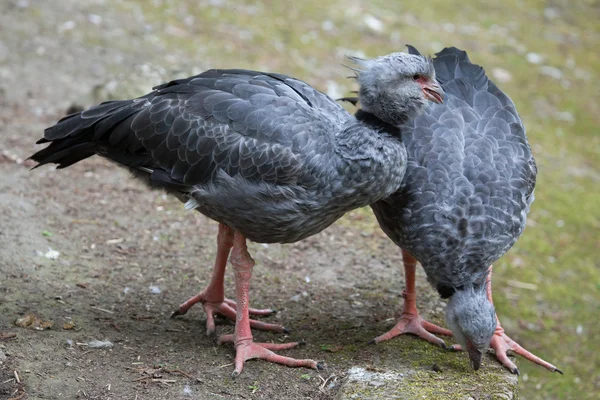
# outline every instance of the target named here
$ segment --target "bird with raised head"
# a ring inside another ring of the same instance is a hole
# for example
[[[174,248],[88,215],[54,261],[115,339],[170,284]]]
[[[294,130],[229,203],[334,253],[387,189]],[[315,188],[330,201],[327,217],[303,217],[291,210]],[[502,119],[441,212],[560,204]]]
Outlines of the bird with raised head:
[[[259,358],[290,366],[319,367],[318,362],[279,356],[275,352],[293,347],[298,344],[254,343],[250,327],[282,332],[282,326],[250,320],[249,315],[267,315],[272,311],[249,309],[249,285],[254,263],[247,249],[246,240],[264,243],[286,243],[298,241],[326,228],[348,211],[386,198],[399,188],[406,168],[406,150],[400,138],[400,125],[416,116],[428,101],[441,102],[443,93],[436,81],[431,59],[417,55],[395,53],[372,60],[352,59],[359,65],[356,70],[363,110],[352,116],[333,100],[302,81],[280,74],[243,70],[210,70],[196,76],[157,86],[151,93],[132,100],[110,101],[67,116],[45,131],[44,138],[37,142],[50,144],[30,157],[41,165],[55,163],[61,169],[96,154],[127,168],[137,177],[152,187],[166,190],[194,209],[220,223],[215,264],[211,281],[205,289],[181,305],[175,314],[183,314],[195,303],[201,302],[207,314],[207,334],[215,331],[213,314],[218,313],[235,320],[235,333],[219,337],[219,343],[233,342],[236,350],[234,377],[241,373],[246,359]],[[234,267],[236,302],[224,298],[223,277],[228,259]]]
[[[372,208],[382,229],[402,249],[406,284],[404,303],[396,324],[390,331],[373,340],[377,343],[404,333],[412,333],[445,348],[445,342],[433,334],[452,335],[469,356],[474,370],[480,369],[483,354],[491,346],[500,362],[513,373],[518,373],[517,367],[507,356],[508,349],[552,371],[561,372],[558,368],[525,350],[506,335],[498,321],[492,300],[491,283],[492,264],[508,251],[523,232],[530,206],[533,200],[537,169],[525,132],[524,126],[513,102],[487,77],[483,68],[470,62],[466,52],[453,48],[446,48],[437,54],[433,61],[436,77],[446,94],[443,104],[434,104],[400,127],[408,156],[407,170],[401,188],[389,198],[373,203]],[[417,260],[421,263],[431,284],[447,302],[445,319],[450,331],[427,322],[420,317],[416,307],[415,270]],[[410,54],[420,55],[416,49],[409,46]]]

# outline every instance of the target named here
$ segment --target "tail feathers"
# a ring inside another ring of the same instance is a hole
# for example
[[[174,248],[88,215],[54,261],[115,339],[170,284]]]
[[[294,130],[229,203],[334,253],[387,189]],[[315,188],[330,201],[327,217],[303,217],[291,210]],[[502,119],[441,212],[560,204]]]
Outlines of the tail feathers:
[[[56,163],[59,169],[65,168],[77,162],[96,154],[97,146],[96,144],[89,142],[79,143],[74,139],[70,138],[57,142],[53,142],[47,147],[34,154],[29,158],[39,163],[31,169],[37,168],[43,165],[51,163]]]
[[[38,144],[51,143],[45,148],[35,153],[30,158],[39,163],[35,168],[45,164],[52,163],[58,164],[58,168],[64,168],[100,152],[107,156],[108,149],[111,145],[120,148],[121,154],[126,151],[137,152],[142,148],[141,142],[134,136],[129,128],[128,120],[140,110],[136,107],[131,106],[135,104],[134,100],[106,102],[81,112],[68,115],[59,120],[55,125],[46,129],[44,133],[44,137],[37,142]],[[136,157],[132,157],[135,164],[139,162]],[[113,148],[112,153],[120,152]]]
[[[78,113],[68,115],[59,120],[54,126],[47,128],[44,132],[44,138],[37,143],[44,143],[61,139],[71,136],[78,136],[84,131],[103,120],[120,114],[118,110],[125,111],[134,102],[131,100],[115,101],[105,102]]]

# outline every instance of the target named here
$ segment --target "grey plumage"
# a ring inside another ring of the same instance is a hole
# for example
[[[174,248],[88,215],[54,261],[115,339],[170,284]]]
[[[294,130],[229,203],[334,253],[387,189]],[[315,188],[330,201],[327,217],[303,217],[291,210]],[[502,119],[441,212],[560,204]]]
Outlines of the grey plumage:
[[[401,127],[403,140],[407,148],[408,157],[407,170],[401,188],[391,196],[372,205],[373,209],[381,227],[396,244],[411,253],[422,265],[430,282],[444,298],[451,298],[445,317],[456,338],[463,346],[465,334],[477,346],[487,347],[497,324],[493,306],[485,297],[485,281],[489,266],[510,249],[523,231],[533,195],[536,176],[536,166],[526,136],[524,127],[513,103],[486,75],[483,68],[470,62],[466,53],[455,48],[447,48],[437,54],[433,62],[437,78],[446,93],[445,103],[427,106],[424,112]],[[418,53],[413,47],[411,53]]]
[[[44,138],[37,142],[51,145],[31,156],[41,164],[56,163],[61,169],[96,153],[128,168],[152,186],[164,188],[209,217],[227,225],[253,241],[264,242],[293,242],[321,231],[348,211],[385,198],[399,188],[406,166],[406,151],[401,141],[397,127],[386,121],[396,121],[398,112],[392,108],[358,113],[355,118],[327,96],[301,81],[279,74],[242,70],[209,70],[199,75],[158,86],[150,93],[137,99],[108,102],[66,117],[45,131]],[[367,79],[360,85],[374,85],[370,92],[375,94],[381,87],[380,100],[391,102],[409,92],[414,97],[403,99],[402,119],[413,117],[424,105],[423,93],[416,97],[418,84],[405,77],[420,71],[431,71],[431,61],[420,56],[397,53],[370,62],[357,77]],[[388,69],[404,79],[389,80]]]

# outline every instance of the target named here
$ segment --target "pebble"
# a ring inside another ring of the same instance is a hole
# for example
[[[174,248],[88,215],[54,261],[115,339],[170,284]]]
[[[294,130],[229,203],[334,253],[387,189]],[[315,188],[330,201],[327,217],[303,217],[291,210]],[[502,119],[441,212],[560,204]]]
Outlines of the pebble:
[[[544,9],[544,15],[547,19],[552,20],[558,18],[560,15],[559,11],[555,8],[551,7],[548,7]]]
[[[527,53],[526,58],[527,61],[532,64],[540,64],[543,62],[544,58],[543,56],[537,53],[531,52],[529,53]]]
[[[375,17],[369,14],[368,14],[364,16],[363,20],[366,26],[376,32],[382,32],[384,29],[384,24],[382,21]]]
[[[545,75],[549,76],[558,80],[562,78],[563,76],[563,72],[559,69],[555,67],[545,65],[540,68],[540,72]]]
[[[150,286],[149,289],[152,294],[159,294],[161,293],[161,289],[157,286]]]
[[[512,74],[508,71],[504,69],[500,68],[493,68],[492,70],[492,74],[495,80],[496,80],[501,83],[505,83],[511,81],[512,79]]]
[[[4,352],[0,350],[0,364],[1,364],[5,361],[6,361],[7,358]]]
[[[89,348],[106,349],[111,348],[115,345],[112,342],[108,341],[102,341],[94,340],[87,343],[87,344]]]

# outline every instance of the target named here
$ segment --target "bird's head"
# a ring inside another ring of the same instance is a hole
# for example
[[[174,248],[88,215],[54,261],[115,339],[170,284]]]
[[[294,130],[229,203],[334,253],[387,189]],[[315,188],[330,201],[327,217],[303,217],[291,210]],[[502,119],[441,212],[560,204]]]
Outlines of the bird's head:
[[[349,57],[358,67],[353,69],[356,73],[356,78],[359,84],[358,99],[363,110],[394,126],[399,126],[416,115],[424,108],[428,100],[440,104],[443,100],[444,92],[436,80],[432,59],[424,56],[399,52],[373,59],[363,59],[355,57]]]
[[[485,287],[476,288],[469,287],[458,290],[451,296],[447,306],[445,316],[447,325],[453,333],[455,339],[462,347],[468,353],[473,369],[478,370],[481,364],[482,358],[488,348],[497,325],[497,321],[494,307],[491,302],[487,299]]]

